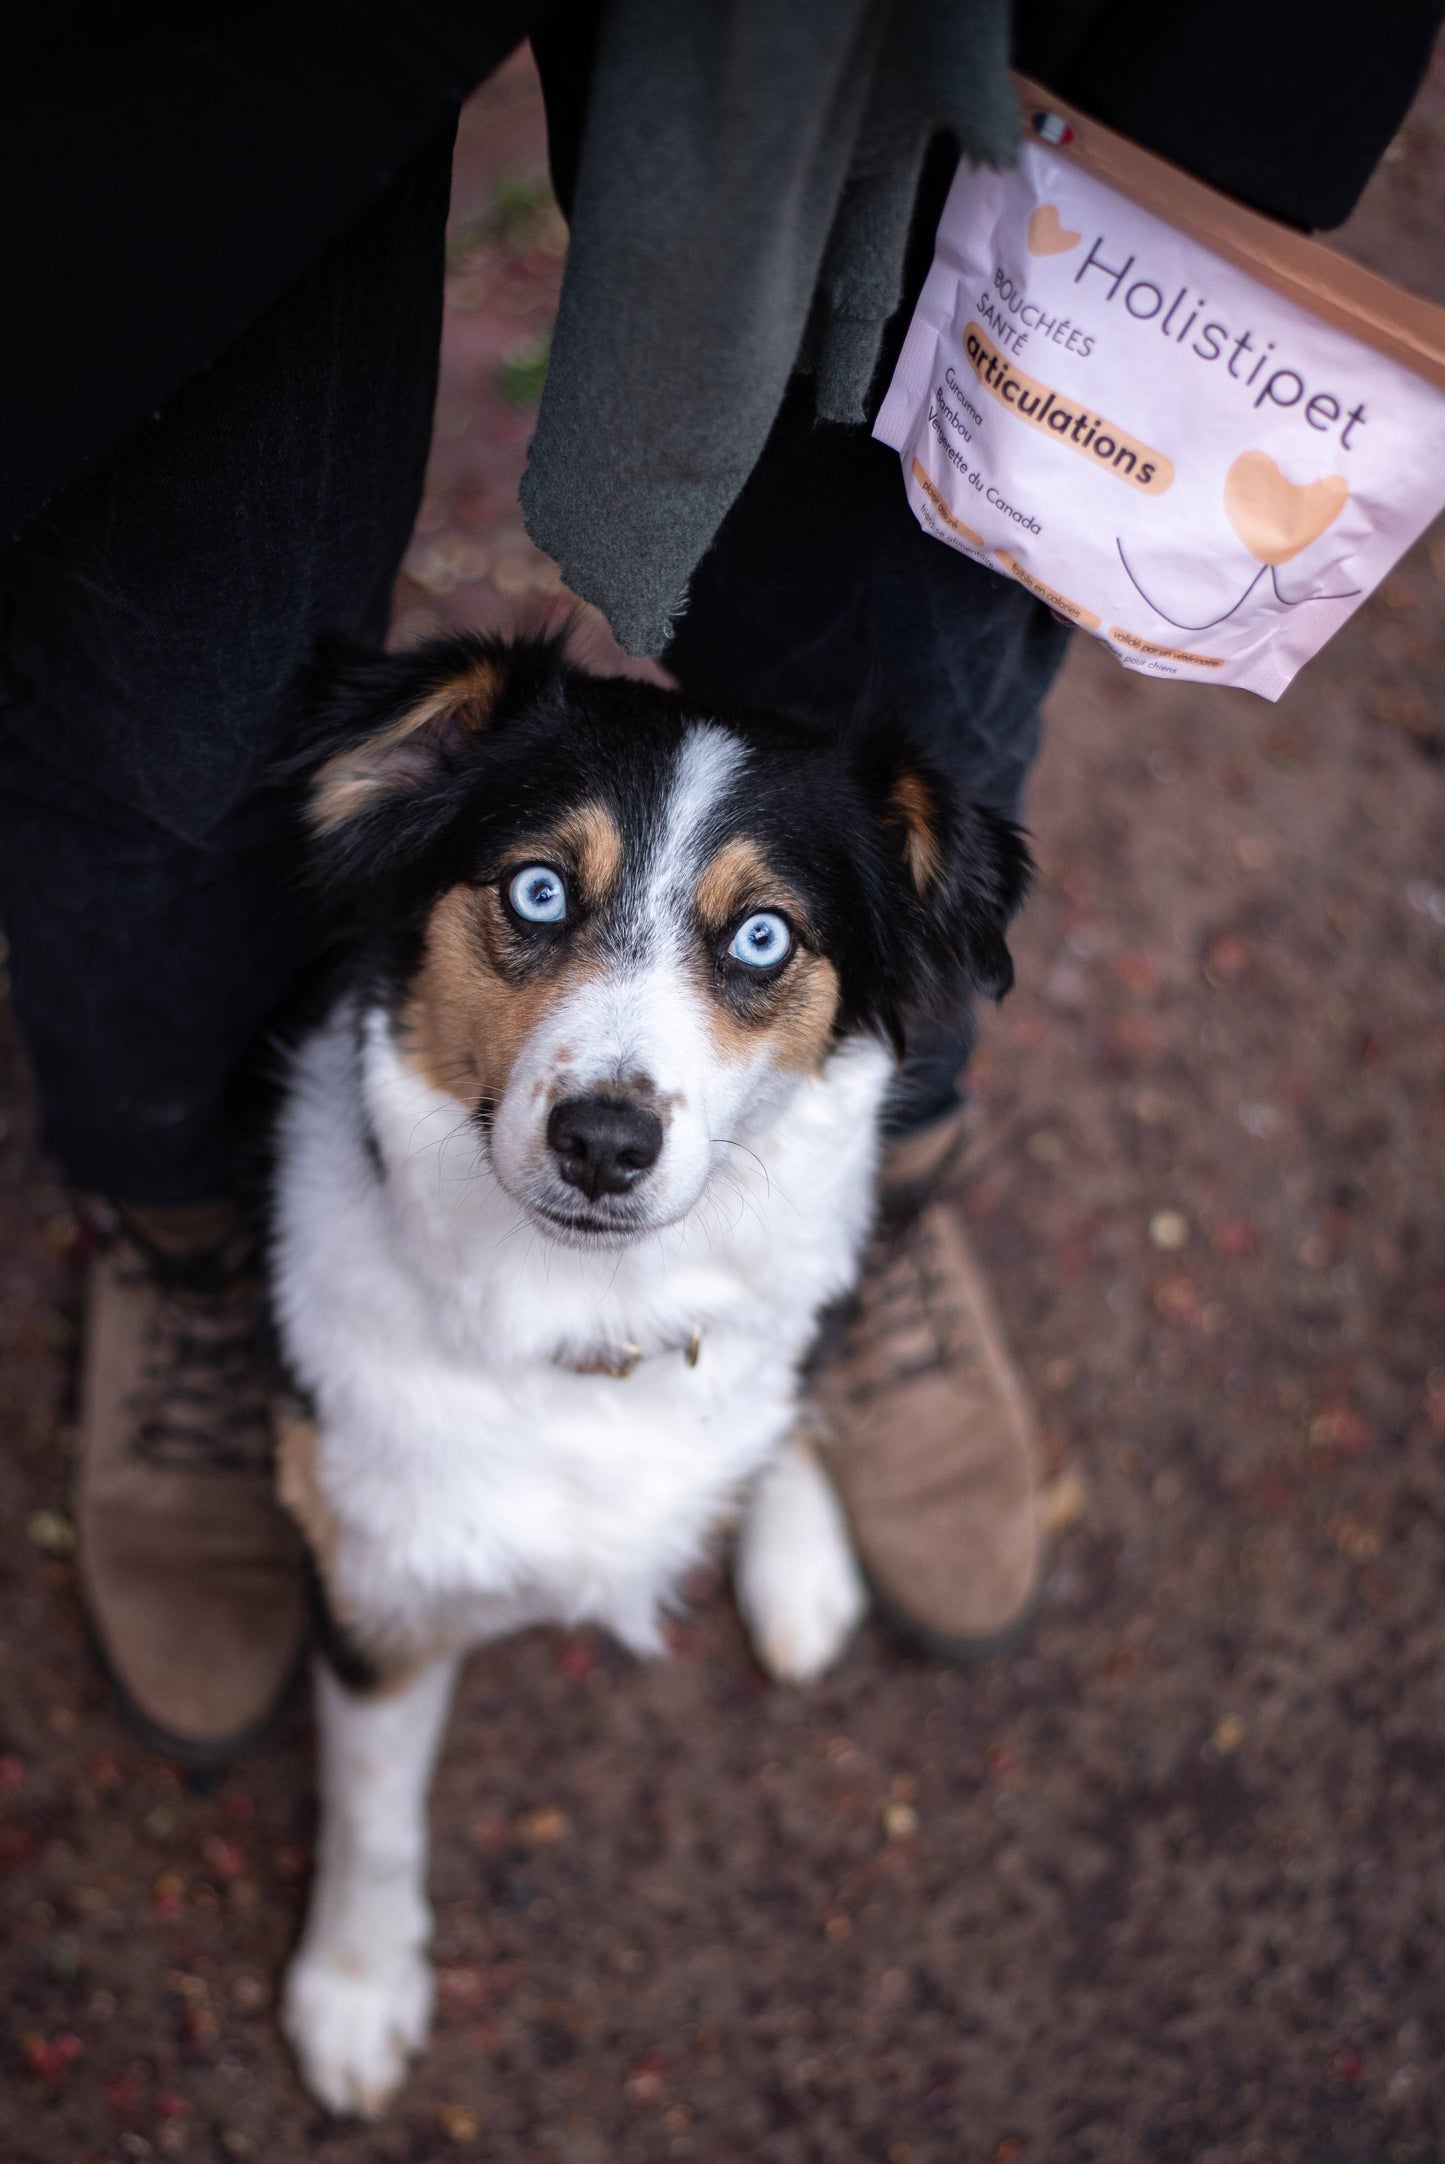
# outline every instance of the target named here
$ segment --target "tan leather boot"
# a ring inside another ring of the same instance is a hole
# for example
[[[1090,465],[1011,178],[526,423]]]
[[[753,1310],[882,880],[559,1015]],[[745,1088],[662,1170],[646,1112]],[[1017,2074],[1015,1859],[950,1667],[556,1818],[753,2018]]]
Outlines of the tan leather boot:
[[[963,1145],[961,1116],[892,1145],[885,1156],[879,1227],[865,1261],[858,1293],[818,1356],[810,1390],[832,1436],[827,1460],[851,1524],[859,1557],[885,1615],[930,1652],[960,1661],[983,1658],[1016,1645],[1031,1622],[1041,1585],[1042,1556],[1031,1413],[1022,1383],[1005,1346],[987,1287],[945,1180]]]
[[[77,1501],[80,1577],[99,1651],[135,1725],[150,1746],[198,1766],[222,1763],[258,1742],[299,1664],[306,1622],[304,1555],[297,1533],[273,1496],[273,1445],[262,1282],[253,1251],[233,1204],[93,1212],[99,1239],[88,1290]]]

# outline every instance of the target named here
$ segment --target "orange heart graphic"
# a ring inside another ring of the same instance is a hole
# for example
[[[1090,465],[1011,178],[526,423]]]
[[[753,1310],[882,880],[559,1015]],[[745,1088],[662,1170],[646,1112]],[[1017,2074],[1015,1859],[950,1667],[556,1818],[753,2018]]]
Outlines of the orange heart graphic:
[[[1326,531],[1342,510],[1350,494],[1345,476],[1336,474],[1305,484],[1291,483],[1269,455],[1256,449],[1242,452],[1231,465],[1224,484],[1224,508],[1241,542],[1260,563],[1276,567],[1289,561]]]
[[[1063,228],[1056,205],[1046,203],[1034,210],[1029,219],[1027,231],[1027,243],[1030,254],[1037,256],[1061,254],[1075,247],[1081,239],[1081,233]]]

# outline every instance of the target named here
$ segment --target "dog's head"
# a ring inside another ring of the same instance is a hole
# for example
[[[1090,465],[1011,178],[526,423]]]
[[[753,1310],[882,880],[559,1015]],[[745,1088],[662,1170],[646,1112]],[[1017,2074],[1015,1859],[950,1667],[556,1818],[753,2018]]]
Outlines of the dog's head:
[[[499,1183],[550,1236],[575,1244],[615,1244],[676,1221],[692,1208],[729,1143],[755,1133],[848,1036],[868,1030],[900,1047],[910,1022],[947,1011],[972,986],[999,997],[1013,978],[1003,932],[1027,882],[1027,853],[1013,827],[959,801],[909,749],[897,724],[839,732],[773,716],[700,714],[677,695],[629,680],[592,678],[567,664],[558,644],[455,638],[389,657],[351,657],[324,670],[309,812],[321,870],[353,919],[361,962],[391,1014],[398,1045],[422,1077],[472,1111]]]

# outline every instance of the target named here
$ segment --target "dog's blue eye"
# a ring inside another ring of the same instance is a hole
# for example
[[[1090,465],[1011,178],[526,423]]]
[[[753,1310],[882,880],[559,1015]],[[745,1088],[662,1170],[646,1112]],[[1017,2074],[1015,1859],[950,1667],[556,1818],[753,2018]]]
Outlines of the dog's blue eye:
[[[760,968],[773,966],[785,958],[793,944],[790,930],[783,916],[773,912],[758,912],[746,919],[735,934],[728,951],[732,958],[753,967]]]
[[[517,915],[526,921],[539,924],[556,924],[563,921],[567,912],[567,898],[565,885],[559,874],[546,866],[532,866],[519,871],[512,879],[509,890],[510,903]]]

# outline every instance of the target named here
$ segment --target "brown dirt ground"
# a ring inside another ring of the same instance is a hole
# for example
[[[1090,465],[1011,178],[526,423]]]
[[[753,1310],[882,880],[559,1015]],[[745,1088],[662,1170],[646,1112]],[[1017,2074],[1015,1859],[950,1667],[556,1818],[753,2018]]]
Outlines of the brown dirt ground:
[[[1445,1247],[1440,1208],[1445,1139],[1445,721],[1439,701],[1445,538],[1420,546],[1282,703],[1131,678],[1081,640],[1056,694],[1031,814],[1045,877],[1018,936],[1021,987],[986,1032],[966,1201],[1044,1418],[1059,1539],[1046,1611],[1027,1655],[964,1675],[902,1657],[872,1630],[824,1686],[795,1695],[762,1686],[720,1584],[706,1585],[669,1663],[641,1668],[600,1640],[532,1634],[472,1662],[438,1784],[434,1878],[442,1988],[436,2045],[380,2129],[334,2129],[301,2096],[273,2023],[275,1983],[301,1910],[311,1818],[307,1722],[206,1794],[126,1740],[87,1655],[66,1546],[76,1267],[65,1200],[35,1153],[18,1053],[4,1030],[0,1331],[8,1387],[0,1414],[0,2153],[28,2164],[99,2164],[144,2157],[383,2164],[468,2154],[507,2164],[754,2158],[761,2164],[1131,2164],[1433,2164],[1445,2148],[1445,1620]],[[522,537],[512,494],[531,418],[524,400],[555,292],[562,236],[528,180],[541,170],[535,88],[518,64],[469,109],[458,170],[458,234],[434,475],[401,593],[401,621],[497,621],[556,581]],[[1347,238],[1382,269],[1438,289],[1445,196],[1445,80],[1439,71]]]

